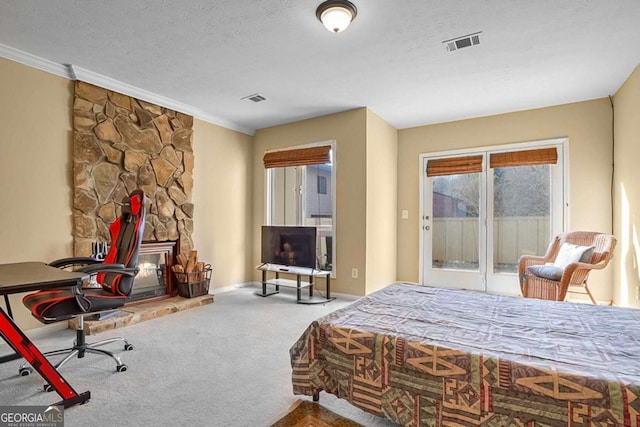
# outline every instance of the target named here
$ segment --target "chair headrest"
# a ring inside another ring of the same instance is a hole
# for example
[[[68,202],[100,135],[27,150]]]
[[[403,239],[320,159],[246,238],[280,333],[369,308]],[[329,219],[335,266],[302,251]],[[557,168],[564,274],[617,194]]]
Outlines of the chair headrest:
[[[144,206],[144,192],[138,189],[133,191],[129,196],[124,198],[122,208],[122,214],[129,214],[135,216],[139,215],[141,210]]]

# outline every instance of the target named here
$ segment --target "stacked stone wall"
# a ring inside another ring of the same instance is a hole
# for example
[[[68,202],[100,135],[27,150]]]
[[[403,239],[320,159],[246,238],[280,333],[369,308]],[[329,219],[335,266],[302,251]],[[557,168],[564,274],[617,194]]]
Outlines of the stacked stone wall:
[[[122,199],[134,189],[141,188],[147,196],[146,209],[147,214],[143,241],[179,241],[181,253],[187,253],[192,248],[193,216],[194,206],[192,202],[194,156],[192,147],[193,117],[185,114],[80,81],[76,81],[73,109],[74,140],[73,151],[74,196],[73,209],[74,252],[77,257],[91,254],[92,241],[110,242],[108,227],[118,214]]]

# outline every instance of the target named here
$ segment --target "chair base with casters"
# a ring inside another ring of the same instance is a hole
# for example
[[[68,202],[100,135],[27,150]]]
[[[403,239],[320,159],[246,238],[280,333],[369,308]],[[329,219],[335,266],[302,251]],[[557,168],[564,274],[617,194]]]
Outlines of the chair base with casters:
[[[116,362],[116,372],[126,372],[127,367],[116,354],[98,347],[114,342],[123,341],[125,350],[132,350],[133,346],[127,342],[124,338],[116,337],[90,344],[86,342],[86,334],[84,328],[84,316],[121,308],[125,303],[127,297],[115,297],[101,288],[59,289],[49,291],[42,291],[27,295],[23,299],[24,305],[37,315],[40,321],[47,324],[64,320],[77,319],[76,338],[72,347],[42,353],[47,357],[54,356],[67,355],[54,366],[57,370],[73,358],[83,358],[87,352],[109,356]],[[49,264],[58,267],[69,267],[70,263],[84,265],[84,267],[76,270],[92,273],[96,270],[103,271],[118,271],[120,275],[133,277],[138,272],[137,268],[126,268],[122,265],[116,264],[106,265],[98,263],[91,264],[89,259],[83,258],[70,258],[57,261]],[[19,367],[19,374],[23,376],[29,375],[34,369],[26,362]],[[45,384],[44,388],[47,392],[52,390],[50,384]],[[85,306],[92,308],[86,312],[82,311]]]
[[[133,346],[122,338],[112,338],[95,343],[88,344],[85,339],[84,316],[120,309],[126,302],[133,288],[134,279],[138,271],[137,263],[144,230],[145,216],[145,198],[143,190],[134,190],[131,195],[123,199],[120,216],[109,227],[111,242],[109,250],[104,260],[85,257],[66,258],[51,262],[50,266],[88,273],[97,287],[76,286],[68,289],[43,290],[24,296],[22,302],[35,318],[46,324],[68,320],[74,318],[78,320],[76,332],[77,337],[72,347],[45,353],[45,356],[65,356],[55,367],[59,368],[73,358],[83,358],[87,352],[111,357],[116,363],[117,372],[127,371],[127,367],[117,355],[100,347],[110,343],[120,341],[124,343],[124,350],[132,350]],[[31,374],[31,368],[24,364],[19,369],[21,375]],[[50,388],[45,384],[45,391]]]
[[[114,337],[93,343],[87,343],[83,322],[84,322],[84,316],[77,316],[76,338],[72,347],[45,352],[43,353],[46,357],[67,355],[54,366],[57,370],[75,357],[79,358],[83,358],[87,352],[111,357],[116,363],[116,372],[124,372],[128,369],[127,365],[123,363],[119,356],[110,351],[99,348],[97,348],[115,342],[123,342],[125,351],[131,351],[135,347],[122,337]],[[18,369],[20,376],[25,376],[29,375],[33,372],[33,368],[25,361]],[[53,390],[50,384],[44,384],[45,391],[51,391]]]

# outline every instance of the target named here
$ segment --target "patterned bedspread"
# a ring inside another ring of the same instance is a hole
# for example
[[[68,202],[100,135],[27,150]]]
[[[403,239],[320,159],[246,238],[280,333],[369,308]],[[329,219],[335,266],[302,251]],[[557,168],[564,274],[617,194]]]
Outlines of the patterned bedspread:
[[[509,297],[469,291],[441,289],[404,283],[394,283],[312,323],[290,350],[294,394],[311,395],[323,390],[345,399],[358,407],[406,426],[589,426],[612,425],[640,427],[640,310]]]

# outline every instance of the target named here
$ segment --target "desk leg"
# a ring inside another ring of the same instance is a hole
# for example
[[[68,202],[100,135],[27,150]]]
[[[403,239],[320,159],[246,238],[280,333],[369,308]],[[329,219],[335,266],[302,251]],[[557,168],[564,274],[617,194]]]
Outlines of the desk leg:
[[[5,294],[4,297],[5,304],[7,311],[8,316],[12,318],[13,318],[12,310],[11,307],[8,294]]]
[[[15,353],[2,356],[0,356],[0,364],[5,363],[9,361],[16,360],[22,358],[20,354],[15,351],[13,352]],[[5,304],[7,313],[10,318],[13,318],[9,297],[6,293],[4,297]]]
[[[297,278],[297,288],[296,286],[297,293],[297,297],[296,301],[300,301],[301,299],[301,277],[298,273]]]
[[[63,399],[61,402],[55,403],[55,405],[62,405],[67,408],[76,404],[83,403],[90,399],[90,391],[79,394],[72,388],[49,361],[17,326],[9,316],[4,311],[0,309],[0,331],[2,336],[15,351],[21,354],[32,367],[37,370],[40,374],[54,389]]]
[[[313,296],[313,291],[314,281],[313,277],[315,276],[309,276],[309,284],[310,282],[309,291],[309,298],[311,299]]]

